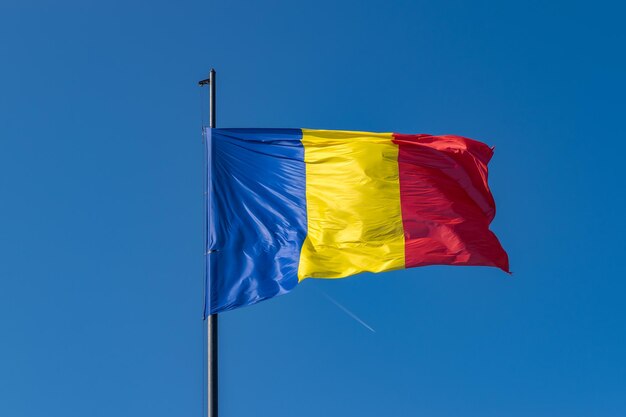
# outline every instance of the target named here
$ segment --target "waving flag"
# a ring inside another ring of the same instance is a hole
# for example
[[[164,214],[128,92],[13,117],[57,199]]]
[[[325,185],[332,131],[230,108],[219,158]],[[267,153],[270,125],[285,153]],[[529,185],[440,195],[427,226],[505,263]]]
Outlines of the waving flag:
[[[207,291],[206,314],[212,314],[250,304],[288,292],[305,278],[340,278],[367,271],[378,272],[433,264],[494,266],[508,272],[508,256],[488,226],[495,216],[495,204],[487,183],[487,165],[493,154],[492,149],[480,142],[458,136],[447,135],[441,136],[298,129],[207,129]]]

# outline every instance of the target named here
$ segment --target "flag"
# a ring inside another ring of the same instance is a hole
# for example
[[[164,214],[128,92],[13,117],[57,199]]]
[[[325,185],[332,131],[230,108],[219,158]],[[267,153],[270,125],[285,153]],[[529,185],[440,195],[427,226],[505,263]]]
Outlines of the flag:
[[[435,264],[493,266],[509,272],[508,256],[489,227],[495,215],[495,204],[487,182],[487,165],[494,151],[481,142],[454,135],[442,136],[299,129],[207,129],[205,133],[207,166],[207,243],[206,267],[207,281],[206,314],[212,314],[255,303],[290,291],[305,278],[341,278],[367,271],[378,272]]]

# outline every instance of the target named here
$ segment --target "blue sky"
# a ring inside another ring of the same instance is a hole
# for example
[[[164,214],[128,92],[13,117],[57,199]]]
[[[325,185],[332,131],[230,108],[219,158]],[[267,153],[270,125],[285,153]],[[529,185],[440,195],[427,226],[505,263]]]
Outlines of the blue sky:
[[[624,245],[623,118],[626,77],[624,10],[618,2],[524,1],[240,1],[71,1],[49,2],[7,0],[0,7],[0,217],[0,415],[13,417],[202,416],[203,387],[202,280],[202,148],[200,131],[207,109],[206,92],[195,85],[214,66],[219,73],[218,124],[222,127],[298,127],[465,135],[496,146],[489,179],[499,210],[492,227],[508,251],[514,276],[489,268],[430,267],[333,281],[307,280],[291,294],[221,315],[221,416],[482,416],[626,416],[626,329]],[[330,301],[327,294],[376,330],[373,334]]]

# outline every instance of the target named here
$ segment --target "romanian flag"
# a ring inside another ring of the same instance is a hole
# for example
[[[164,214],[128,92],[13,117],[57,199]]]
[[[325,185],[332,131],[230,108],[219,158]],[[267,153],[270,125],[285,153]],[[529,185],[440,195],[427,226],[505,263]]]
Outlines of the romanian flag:
[[[442,136],[299,129],[207,129],[205,133],[207,166],[207,285],[206,314],[212,314],[251,304],[288,292],[306,278],[341,278],[367,271],[378,272],[435,264],[494,266],[509,272],[508,256],[489,227],[495,215],[495,204],[487,183],[487,165],[493,154],[492,149],[483,143],[459,136],[447,135]]]

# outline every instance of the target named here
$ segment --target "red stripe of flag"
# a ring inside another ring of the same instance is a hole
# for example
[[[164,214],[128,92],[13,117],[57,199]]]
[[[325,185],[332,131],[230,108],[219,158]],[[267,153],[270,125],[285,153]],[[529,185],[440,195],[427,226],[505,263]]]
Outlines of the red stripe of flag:
[[[399,147],[398,162],[399,168],[401,204],[405,239],[405,268],[435,264],[496,266],[509,273],[508,257],[494,233],[489,230],[489,226],[495,215],[495,204],[487,182],[488,171],[487,166],[494,152],[488,146],[480,142],[458,136],[446,135],[442,136],[394,134],[394,141]]]

